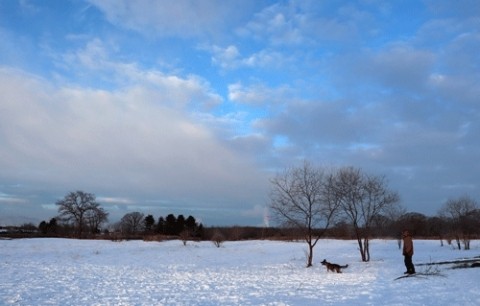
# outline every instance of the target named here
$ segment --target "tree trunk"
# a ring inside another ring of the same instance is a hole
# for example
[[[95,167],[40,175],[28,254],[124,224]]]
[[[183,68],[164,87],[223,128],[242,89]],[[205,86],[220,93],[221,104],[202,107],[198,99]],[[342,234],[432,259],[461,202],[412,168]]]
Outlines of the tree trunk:
[[[361,256],[363,262],[366,262],[366,256],[363,244],[362,243],[362,238],[360,232],[361,231],[357,228],[356,227],[355,232],[359,249]]]
[[[83,214],[80,214],[78,221],[78,238],[82,239],[83,229]]]
[[[366,256],[364,247],[362,243],[362,239],[361,237],[357,237],[357,241],[358,243],[359,249],[363,263],[364,262],[368,261],[366,260]]]
[[[465,235],[463,238],[464,250],[470,250],[470,239],[469,237]]]
[[[307,267],[309,267],[313,266],[313,245],[311,241],[309,241],[308,244],[309,250],[307,262]]]
[[[369,243],[369,239],[368,237],[364,237],[363,244],[364,248],[365,260],[363,261],[367,262],[370,261]]]

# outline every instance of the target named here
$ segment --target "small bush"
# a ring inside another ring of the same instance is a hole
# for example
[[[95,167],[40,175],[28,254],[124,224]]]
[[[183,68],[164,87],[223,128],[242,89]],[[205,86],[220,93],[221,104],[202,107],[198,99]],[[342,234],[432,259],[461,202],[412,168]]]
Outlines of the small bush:
[[[222,232],[216,231],[212,236],[211,240],[216,247],[219,248],[220,248],[225,240],[225,236],[221,233]]]
[[[182,230],[184,231],[180,232],[179,237],[181,241],[182,241],[184,246],[186,246],[187,242],[190,238],[190,232],[187,230]]]

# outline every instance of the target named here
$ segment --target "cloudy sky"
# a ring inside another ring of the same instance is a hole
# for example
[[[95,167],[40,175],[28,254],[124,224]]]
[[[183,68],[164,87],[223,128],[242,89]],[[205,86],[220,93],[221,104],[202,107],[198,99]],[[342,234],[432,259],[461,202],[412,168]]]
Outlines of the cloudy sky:
[[[192,215],[206,225],[262,225],[268,217],[270,180],[277,172],[306,160],[318,165],[331,167],[356,166],[371,174],[387,176],[390,189],[398,191],[407,210],[434,216],[447,199],[468,195],[480,202],[480,0],[389,1],[377,0],[340,1],[192,0],[159,1],[153,0],[121,0],[55,1],[3,0],[0,7],[0,225],[15,222],[48,220],[58,214],[54,203],[70,191],[81,190],[95,194],[114,222],[128,212],[139,211],[157,218],[170,213]]]

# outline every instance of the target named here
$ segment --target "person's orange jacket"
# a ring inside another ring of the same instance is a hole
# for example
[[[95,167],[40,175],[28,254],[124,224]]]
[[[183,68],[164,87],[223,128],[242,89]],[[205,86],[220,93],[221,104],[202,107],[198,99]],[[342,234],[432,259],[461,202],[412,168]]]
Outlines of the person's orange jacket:
[[[414,252],[413,245],[413,243],[411,235],[407,232],[408,233],[404,233],[403,238],[403,255],[406,255],[413,256]]]

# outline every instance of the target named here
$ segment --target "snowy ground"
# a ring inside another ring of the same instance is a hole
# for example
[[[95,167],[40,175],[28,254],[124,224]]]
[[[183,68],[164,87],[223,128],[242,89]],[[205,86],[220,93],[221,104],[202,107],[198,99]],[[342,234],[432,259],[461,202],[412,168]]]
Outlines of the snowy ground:
[[[299,242],[253,241],[226,242],[218,249],[210,242],[189,242],[186,247],[179,241],[157,242],[130,241],[124,242],[54,239],[21,239],[17,240],[0,240],[0,305],[480,305],[480,268],[451,269],[451,265],[434,266],[443,276],[415,277],[393,280],[404,273],[403,258],[395,240],[375,240],[370,243],[372,260],[368,263],[361,262],[355,241],[321,240],[315,249],[314,268],[305,268],[306,243]],[[415,240],[414,264],[428,263],[476,256],[480,256],[480,241],[473,241],[471,251],[455,250],[449,245],[441,247],[439,241]],[[333,262],[350,265],[342,274],[328,273],[320,263],[324,258]],[[425,272],[428,266],[417,266],[417,272]]]

